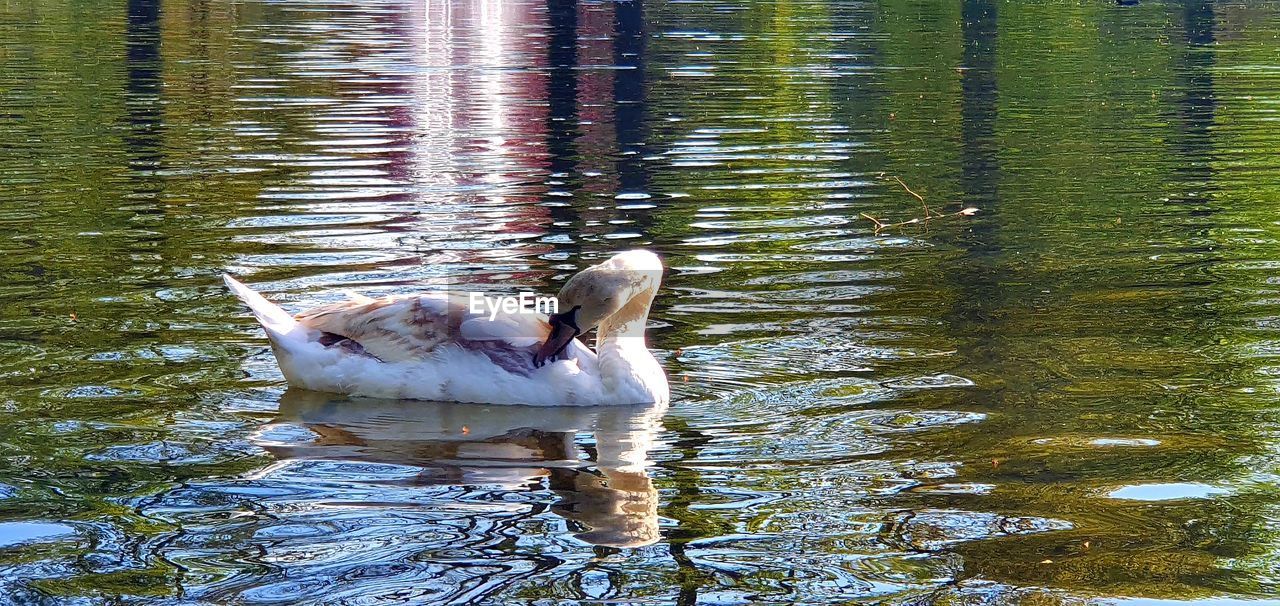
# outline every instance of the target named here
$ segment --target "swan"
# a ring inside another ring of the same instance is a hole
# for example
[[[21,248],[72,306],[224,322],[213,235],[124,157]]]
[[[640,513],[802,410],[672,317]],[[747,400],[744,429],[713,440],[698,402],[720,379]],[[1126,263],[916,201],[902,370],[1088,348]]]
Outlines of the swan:
[[[663,266],[658,256],[643,249],[618,254],[571,277],[556,296],[558,312],[548,316],[528,310],[475,309],[473,298],[457,292],[375,298],[360,297],[291,315],[227,274],[223,277],[228,286],[250,309],[265,330],[282,373],[291,386],[316,391],[376,398],[529,405],[624,405],[669,403],[669,388],[665,373],[646,345],[644,336],[649,310],[660,285]],[[597,331],[595,352],[576,338],[593,327]]]

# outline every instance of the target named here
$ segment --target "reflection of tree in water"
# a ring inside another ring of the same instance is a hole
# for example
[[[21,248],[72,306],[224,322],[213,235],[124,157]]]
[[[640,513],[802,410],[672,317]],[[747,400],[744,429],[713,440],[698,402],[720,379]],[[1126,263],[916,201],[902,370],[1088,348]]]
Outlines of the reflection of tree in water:
[[[1215,66],[1213,46],[1215,42],[1215,15],[1213,2],[1205,0],[1187,0],[1184,5],[1182,13],[1183,54],[1182,69],[1178,70],[1183,95],[1179,103],[1179,112],[1183,118],[1184,125],[1183,130],[1189,135],[1180,140],[1187,143],[1207,144],[1206,139],[1210,134],[1216,104],[1212,71]]]
[[[1214,186],[1212,165],[1214,152],[1212,128],[1215,116],[1214,69],[1215,14],[1213,2],[1206,0],[1185,0],[1182,9],[1182,55],[1175,69],[1177,91],[1173,117],[1179,131],[1173,145],[1180,162],[1173,172],[1189,189],[1174,198],[1173,203],[1195,207],[1191,211],[1194,216],[1212,214],[1211,190]]]
[[[602,31],[589,20],[583,20],[578,0],[552,0],[547,3],[547,52],[548,72],[546,98],[548,105],[546,128],[548,159],[547,169],[555,183],[554,194],[545,198],[555,223],[551,230],[568,235],[568,242],[558,248],[573,250],[587,231],[585,223],[598,222],[605,223],[617,214],[631,220],[621,228],[629,232],[645,232],[652,219],[652,209],[639,209],[622,211],[590,209],[595,203],[584,197],[598,194],[649,193],[649,174],[644,162],[647,132],[647,84],[645,73],[646,32],[643,1],[629,0],[613,3],[612,31]],[[605,154],[613,156],[617,179],[616,187],[604,192],[592,191],[583,177],[583,171],[595,167]],[[606,141],[590,138],[591,129],[582,125],[593,117],[583,114],[583,107],[607,107],[612,109],[612,117],[599,119],[613,123],[613,141]],[[612,98],[602,98],[592,86],[592,71],[583,69],[584,65],[611,62],[615,69],[611,69]],[[595,56],[585,41],[606,35],[610,38],[611,56]]]
[[[577,103],[578,91],[577,73],[578,59],[577,47],[578,7],[577,0],[547,0],[548,27],[547,50],[548,72],[546,95],[548,110],[546,121],[546,147],[549,158],[547,167],[554,180],[562,184],[555,186],[555,191],[573,194],[580,190],[579,159],[575,143],[579,136]],[[580,227],[580,218],[570,197],[548,196],[546,200],[553,223],[550,228],[552,232],[561,232],[567,235],[569,243],[558,248],[573,248],[577,246],[576,232]]]
[[[970,0],[963,3],[962,14],[963,71],[961,75],[961,115],[960,182],[964,206],[975,206],[982,209],[982,216],[971,223],[970,236],[962,243],[968,254],[954,275],[954,280],[961,293],[956,303],[956,319],[981,331],[988,326],[995,310],[1001,305],[1000,282],[1001,261],[998,228],[1000,211],[997,207],[999,172],[996,144],[997,95],[996,62],[998,28],[996,4],[988,0]],[[979,339],[978,348],[991,350],[993,346],[989,341],[993,334]],[[992,350],[983,355],[995,355]]]
[[[162,213],[158,199],[163,185],[154,172],[162,168],[163,123],[164,117],[161,107],[162,80],[160,46],[161,38],[160,24],[161,8],[160,0],[129,0],[127,7],[126,50],[126,105],[128,128],[124,141],[128,154],[129,167],[136,173],[132,177],[134,198],[150,200],[156,204],[147,212]]]
[[[653,407],[526,407],[350,399],[292,389],[282,399],[277,423],[302,424],[316,437],[305,443],[263,441],[262,446],[282,461],[305,459],[378,462],[422,468],[414,482],[423,485],[497,485],[509,490],[521,490],[544,483],[560,497],[551,509],[580,528],[573,536],[596,545],[615,547],[638,547],[658,541],[657,492],[647,474],[646,458],[663,411]],[[581,462],[574,439],[579,431],[589,431],[595,436],[593,471]]]
[[[614,3],[613,62],[614,66],[613,101],[615,136],[619,193],[641,193],[651,195],[649,170],[646,164],[648,130],[647,126],[646,36],[643,0],[626,0]],[[625,230],[648,235],[657,208],[646,208],[620,212],[633,222]]]
[[[161,8],[159,0],[129,0],[127,8],[128,15],[126,39],[126,63],[128,120],[132,128],[126,142],[130,148],[137,150],[136,166],[154,168],[158,160],[159,129],[162,118],[159,105],[159,96],[161,91],[160,20]]]

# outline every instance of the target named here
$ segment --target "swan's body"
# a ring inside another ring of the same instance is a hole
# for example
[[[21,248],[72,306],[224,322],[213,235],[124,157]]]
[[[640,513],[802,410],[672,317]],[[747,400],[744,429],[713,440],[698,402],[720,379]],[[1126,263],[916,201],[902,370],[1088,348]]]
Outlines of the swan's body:
[[[665,404],[670,398],[665,374],[643,342],[649,307],[656,293],[662,269],[660,259],[645,250],[622,253],[571,278],[558,297],[568,325],[531,312],[491,315],[471,312],[469,296],[442,293],[372,299],[361,297],[291,315],[227,275],[226,285],[249,306],[265,329],[282,372],[290,385],[310,390],[382,398],[539,405]],[[580,324],[586,330],[599,325],[596,353],[575,339]]]

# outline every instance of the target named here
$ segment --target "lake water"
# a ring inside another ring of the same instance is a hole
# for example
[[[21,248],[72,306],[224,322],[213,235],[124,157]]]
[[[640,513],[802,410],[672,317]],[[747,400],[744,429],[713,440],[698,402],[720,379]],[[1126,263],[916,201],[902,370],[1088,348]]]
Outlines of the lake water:
[[[907,604],[1208,603],[1273,596],[1280,578],[1280,4],[1257,2],[995,2],[721,0],[602,2],[563,0],[46,0],[0,2],[0,604],[599,604],[884,603]],[[261,331],[219,282],[230,271],[294,310],[340,298],[345,288],[374,296],[450,287],[553,293],[572,272],[623,248],[657,250],[670,265],[649,338],[674,383],[671,408],[544,409],[408,402],[361,402],[285,389]],[[980,212],[877,230],[874,225],[921,218],[928,213]]]

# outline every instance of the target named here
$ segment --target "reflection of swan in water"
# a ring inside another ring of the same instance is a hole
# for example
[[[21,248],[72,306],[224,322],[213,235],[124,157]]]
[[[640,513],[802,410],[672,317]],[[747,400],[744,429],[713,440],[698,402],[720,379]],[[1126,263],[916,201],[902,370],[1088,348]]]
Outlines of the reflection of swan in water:
[[[558,514],[588,528],[574,536],[597,545],[635,548],[658,541],[657,492],[646,472],[647,458],[666,406],[537,407],[365,399],[291,389],[282,396],[277,423],[303,425],[315,435],[311,442],[281,442],[268,439],[269,431],[259,433],[255,441],[283,462],[291,458],[379,462],[425,468],[416,480],[424,484],[484,484],[517,488],[545,479],[561,500],[551,508]],[[593,433],[595,440],[593,462],[598,474],[586,469],[588,463],[580,459],[574,437],[580,431]]]

